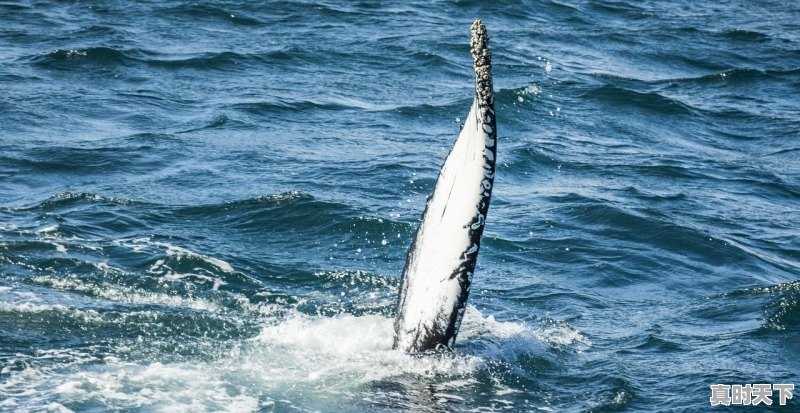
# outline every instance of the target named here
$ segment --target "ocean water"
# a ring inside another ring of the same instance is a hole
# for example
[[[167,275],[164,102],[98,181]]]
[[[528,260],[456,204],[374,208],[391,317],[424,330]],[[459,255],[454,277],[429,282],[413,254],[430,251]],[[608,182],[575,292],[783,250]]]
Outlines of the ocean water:
[[[529,1],[331,2],[327,1],[207,2],[49,2],[2,0],[0,10],[0,411],[106,412],[458,411],[633,412],[707,410],[711,384],[786,383],[800,384],[800,5],[786,1]],[[495,190],[467,314],[452,353],[413,357],[390,349],[392,321],[400,273],[424,204],[474,95],[468,29],[475,16],[487,23],[493,49],[499,142]],[[796,398],[780,411],[800,411],[800,396]]]

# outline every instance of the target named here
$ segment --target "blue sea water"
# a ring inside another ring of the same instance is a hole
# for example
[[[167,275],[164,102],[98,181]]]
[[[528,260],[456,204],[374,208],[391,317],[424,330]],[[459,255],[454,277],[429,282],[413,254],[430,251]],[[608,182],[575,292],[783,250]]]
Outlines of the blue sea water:
[[[2,0],[0,8],[0,411],[268,412],[273,411],[453,411],[634,412],[708,410],[711,384],[800,383],[800,4],[786,1],[473,1],[385,2],[275,1],[49,2]],[[400,272],[425,202],[474,95],[468,29],[475,16],[487,23],[493,49],[499,142],[495,190],[464,325],[452,353],[419,357],[391,350],[391,329]],[[800,411],[798,396],[778,411]]]

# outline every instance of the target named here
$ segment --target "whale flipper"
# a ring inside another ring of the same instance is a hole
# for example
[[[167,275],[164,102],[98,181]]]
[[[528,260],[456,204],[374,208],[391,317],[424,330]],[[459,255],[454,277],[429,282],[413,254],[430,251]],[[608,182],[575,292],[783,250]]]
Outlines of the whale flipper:
[[[440,172],[433,194],[429,199],[415,238],[409,250],[402,278],[394,325],[395,331],[393,348],[409,352],[419,352],[453,346],[466,305],[488,209],[494,180],[497,137],[492,77],[491,56],[488,45],[488,33],[480,20],[474,20],[471,29],[471,49],[476,77],[474,101],[461,131]]]

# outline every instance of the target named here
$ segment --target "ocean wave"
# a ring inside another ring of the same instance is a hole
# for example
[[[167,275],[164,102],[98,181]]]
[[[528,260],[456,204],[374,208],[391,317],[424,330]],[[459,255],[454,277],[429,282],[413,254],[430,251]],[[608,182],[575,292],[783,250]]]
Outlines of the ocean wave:
[[[0,6],[4,11],[13,12],[20,12],[29,10],[32,8],[28,5],[19,3],[5,2],[1,2]]]
[[[148,59],[141,60],[141,62],[151,66],[172,69],[218,70],[235,68],[237,64],[245,62],[249,56],[238,53],[229,51],[223,51],[221,52],[209,52],[194,54],[190,56],[183,56],[172,58],[168,58],[160,54],[156,55],[154,54]]]
[[[238,212],[256,210],[266,207],[277,207],[288,205],[304,204],[318,202],[315,197],[308,193],[297,191],[291,191],[277,194],[266,195],[245,199],[232,201],[228,201],[220,203],[195,206],[188,206],[179,208],[176,213],[189,216],[194,216],[201,215],[211,217],[222,215],[229,216],[231,212]]]
[[[30,335],[10,335],[2,338],[4,342],[14,341],[16,345],[27,345],[48,346],[58,342],[71,341],[70,335],[76,331],[100,337],[114,337],[118,339],[134,339],[141,337],[179,336],[188,339],[194,337],[213,337],[219,341],[252,333],[254,323],[247,320],[228,316],[218,311],[212,313],[205,307],[181,307],[183,311],[174,311],[175,303],[187,301],[167,300],[156,295],[139,294],[139,300],[120,300],[121,296],[107,295],[98,300],[96,295],[75,294],[76,290],[84,293],[89,286],[72,283],[71,288],[62,280],[47,280],[40,278],[32,285],[49,287],[55,290],[30,292],[30,285],[20,287],[4,295],[0,290],[0,316],[7,320],[15,320],[26,323],[23,329],[14,322],[8,325],[16,331],[30,331]],[[59,325],[60,331],[47,335],[40,335],[38,331],[47,331],[49,325]],[[112,301],[104,301],[113,296]],[[14,292],[20,296],[14,297]]]
[[[624,242],[633,242],[640,247],[646,245],[653,249],[654,256],[660,256],[662,263],[682,260],[691,256],[698,269],[729,265],[733,263],[758,268],[763,260],[772,255],[755,248],[747,247],[722,234],[709,233],[705,226],[671,215],[664,215],[644,205],[634,208],[628,207],[609,201],[576,194],[569,194],[555,197],[554,202],[560,206],[556,208],[560,216],[567,217],[570,223],[604,238],[612,238]],[[656,264],[649,262],[649,267]],[[768,260],[769,264],[777,264]],[[644,275],[636,270],[636,274]]]
[[[316,233],[333,233],[376,232],[393,233],[399,230],[404,232],[408,229],[406,224],[393,221],[383,217],[371,217],[372,219],[364,219],[360,212],[347,204],[319,199],[307,193],[295,191],[234,201],[197,206],[180,207],[173,213],[178,217],[195,219],[202,218],[208,222],[218,222],[245,231],[263,231],[268,228],[272,231],[292,228],[296,231],[312,231]]]
[[[170,70],[243,70],[254,65],[291,65],[308,58],[315,58],[316,54],[306,49],[298,48],[289,48],[264,52],[244,53],[229,50],[200,52],[188,54],[172,54],[140,48],[116,48],[101,46],[69,49],[57,49],[36,55],[20,58],[30,62],[35,66],[48,69],[71,70],[83,70],[86,66],[102,68],[145,66]]]
[[[234,25],[253,26],[260,26],[266,23],[254,17],[238,11],[225,9],[207,4],[196,4],[184,3],[176,6],[168,7],[155,10],[155,15],[167,16],[181,19],[189,19],[193,21],[201,20],[213,22],[222,22]]]
[[[768,288],[768,292],[772,298],[766,309],[767,317],[764,323],[763,328],[768,331],[775,332],[792,332],[795,336],[800,337],[800,280],[779,284]]]
[[[375,259],[385,259],[386,250],[406,249],[405,241],[414,229],[414,224],[400,220],[399,216],[367,214],[351,205],[317,198],[307,193],[295,191],[234,201],[200,205],[174,205],[107,196],[94,193],[66,192],[57,194],[36,204],[1,208],[0,212],[14,218],[11,224],[0,227],[7,238],[1,244],[5,246],[0,255],[14,263],[18,274],[28,273],[27,267],[71,269],[80,273],[92,273],[90,257],[113,262],[120,260],[129,271],[150,272],[174,283],[223,289],[240,288],[254,281],[236,269],[238,265],[219,256],[225,254],[256,271],[266,271],[278,280],[282,278],[281,272],[295,273],[297,269],[293,267],[264,265],[249,257],[257,248],[233,251],[210,240],[199,243],[216,250],[214,254],[199,253],[188,236],[196,225],[218,228],[219,233],[228,234],[253,245],[271,245],[276,234],[285,234],[283,247],[266,253],[277,257],[296,248],[307,248],[309,239],[321,241],[313,244],[324,255],[324,259],[349,251],[362,260],[368,254]],[[161,222],[184,222],[188,238],[152,232]],[[56,220],[30,222],[31,214],[60,217]]]
[[[346,111],[369,112],[395,112],[405,115],[415,116],[428,113],[432,110],[439,111],[443,109],[452,107],[456,104],[450,104],[439,106],[434,106],[424,103],[416,105],[406,105],[391,103],[379,103],[340,96],[304,96],[300,98],[291,98],[283,96],[274,96],[266,100],[239,102],[227,105],[226,108],[242,112],[250,115],[265,116],[288,112],[295,112],[314,113],[320,116],[319,111]]]
[[[136,170],[148,170],[161,164],[165,153],[152,151],[153,147],[149,145],[127,145],[114,147],[68,146],[52,146],[40,148],[33,148],[20,153],[4,155],[0,156],[0,162],[8,163],[26,171],[40,173],[86,174],[109,173],[116,171],[130,172]]]
[[[269,115],[286,111],[296,111],[298,112],[323,110],[330,111],[353,109],[354,107],[331,102],[320,102],[308,100],[294,100],[277,97],[268,101],[246,102],[236,103],[228,106],[230,109],[244,112],[249,114],[262,116]]]
[[[509,148],[505,148],[504,160],[502,164],[503,170],[507,170],[509,174],[520,175],[526,176],[536,172],[538,168],[545,167],[556,168],[564,162],[560,159],[556,158],[557,154],[553,152],[551,147],[546,148],[530,145],[525,145]]]
[[[733,67],[697,76],[666,78],[647,80],[601,72],[593,73],[594,77],[615,83],[628,84],[641,87],[710,87],[714,86],[727,87],[738,84],[751,87],[753,82],[766,81],[783,81],[794,78],[800,73],[800,69],[791,68],[785,69],[763,69],[751,67]]]
[[[653,17],[653,13],[649,8],[641,6],[637,3],[618,0],[616,1],[592,2],[588,4],[588,8],[604,13],[616,16],[622,16],[634,20],[638,20]]]
[[[123,28],[119,27],[114,27],[104,24],[91,24],[87,25],[82,25],[73,30],[69,34],[70,39],[95,39],[99,37],[101,38],[112,39],[117,43],[125,44],[129,42],[128,38],[135,36],[134,34]]]
[[[720,323],[725,320],[735,321],[733,333],[759,336],[779,334],[780,337],[791,340],[795,337],[800,337],[800,280],[796,280],[764,286],[759,286],[737,289],[710,297],[698,304],[692,314],[708,322]]]
[[[90,65],[101,66],[115,66],[128,64],[136,60],[131,56],[137,54],[137,51],[128,51],[116,49],[108,47],[89,47],[91,48],[73,49],[57,49],[28,58],[29,61],[35,65],[46,68],[62,69],[66,69],[72,66]]]
[[[91,203],[99,203],[111,205],[121,205],[126,206],[140,204],[146,204],[140,201],[136,201],[129,199],[105,196],[99,194],[84,192],[63,192],[55,195],[50,199],[44,201],[37,205],[36,208],[57,208],[67,206],[74,203],[82,203],[86,202]]]
[[[677,82],[683,84],[692,84],[706,86],[716,84],[723,82],[727,85],[739,83],[750,86],[755,82],[769,80],[781,80],[785,78],[793,77],[800,74],[800,69],[777,70],[773,69],[766,70],[754,68],[732,68],[718,72],[697,77],[692,78],[672,79],[661,82]]]
[[[224,302],[188,295],[149,290],[138,286],[133,286],[86,280],[82,280],[76,277],[54,278],[50,276],[35,276],[29,279],[34,285],[45,286],[60,291],[80,294],[85,296],[110,302],[134,306],[157,307],[164,309],[179,309],[210,313],[224,313],[229,311]],[[143,279],[140,283],[145,283]]]
[[[689,115],[695,113],[695,109],[679,100],[665,96],[656,92],[643,92],[612,85],[604,85],[595,88],[583,94],[583,97],[600,101],[602,104],[607,105],[609,109],[618,108],[631,108],[653,112],[663,115]]]
[[[770,40],[770,36],[768,34],[757,31],[745,29],[734,28],[717,32],[718,36],[724,39],[729,40],[748,42],[764,42]]]
[[[227,114],[222,114],[211,117],[210,119],[206,118],[202,119],[198,122],[190,122],[187,129],[176,131],[175,134],[184,134],[217,129],[222,129],[222,128],[230,130],[235,129],[244,129],[252,127],[252,125],[246,122],[235,119],[231,119]],[[199,126],[193,126],[190,124],[199,124]]]

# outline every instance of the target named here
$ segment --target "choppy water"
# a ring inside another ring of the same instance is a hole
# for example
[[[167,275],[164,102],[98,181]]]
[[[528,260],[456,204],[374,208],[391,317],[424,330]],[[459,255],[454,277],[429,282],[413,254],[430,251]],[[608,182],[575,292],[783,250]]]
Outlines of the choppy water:
[[[557,2],[333,2],[317,1],[244,3],[214,2],[0,2],[0,411],[490,411],[695,411],[708,408],[710,383],[800,383],[800,5],[786,1],[678,2],[583,1],[572,4]],[[426,198],[473,97],[467,28],[474,17],[482,17],[490,31],[494,53],[500,143],[495,193],[469,307],[455,352],[439,356],[412,357],[390,350],[393,307],[404,258]]]

